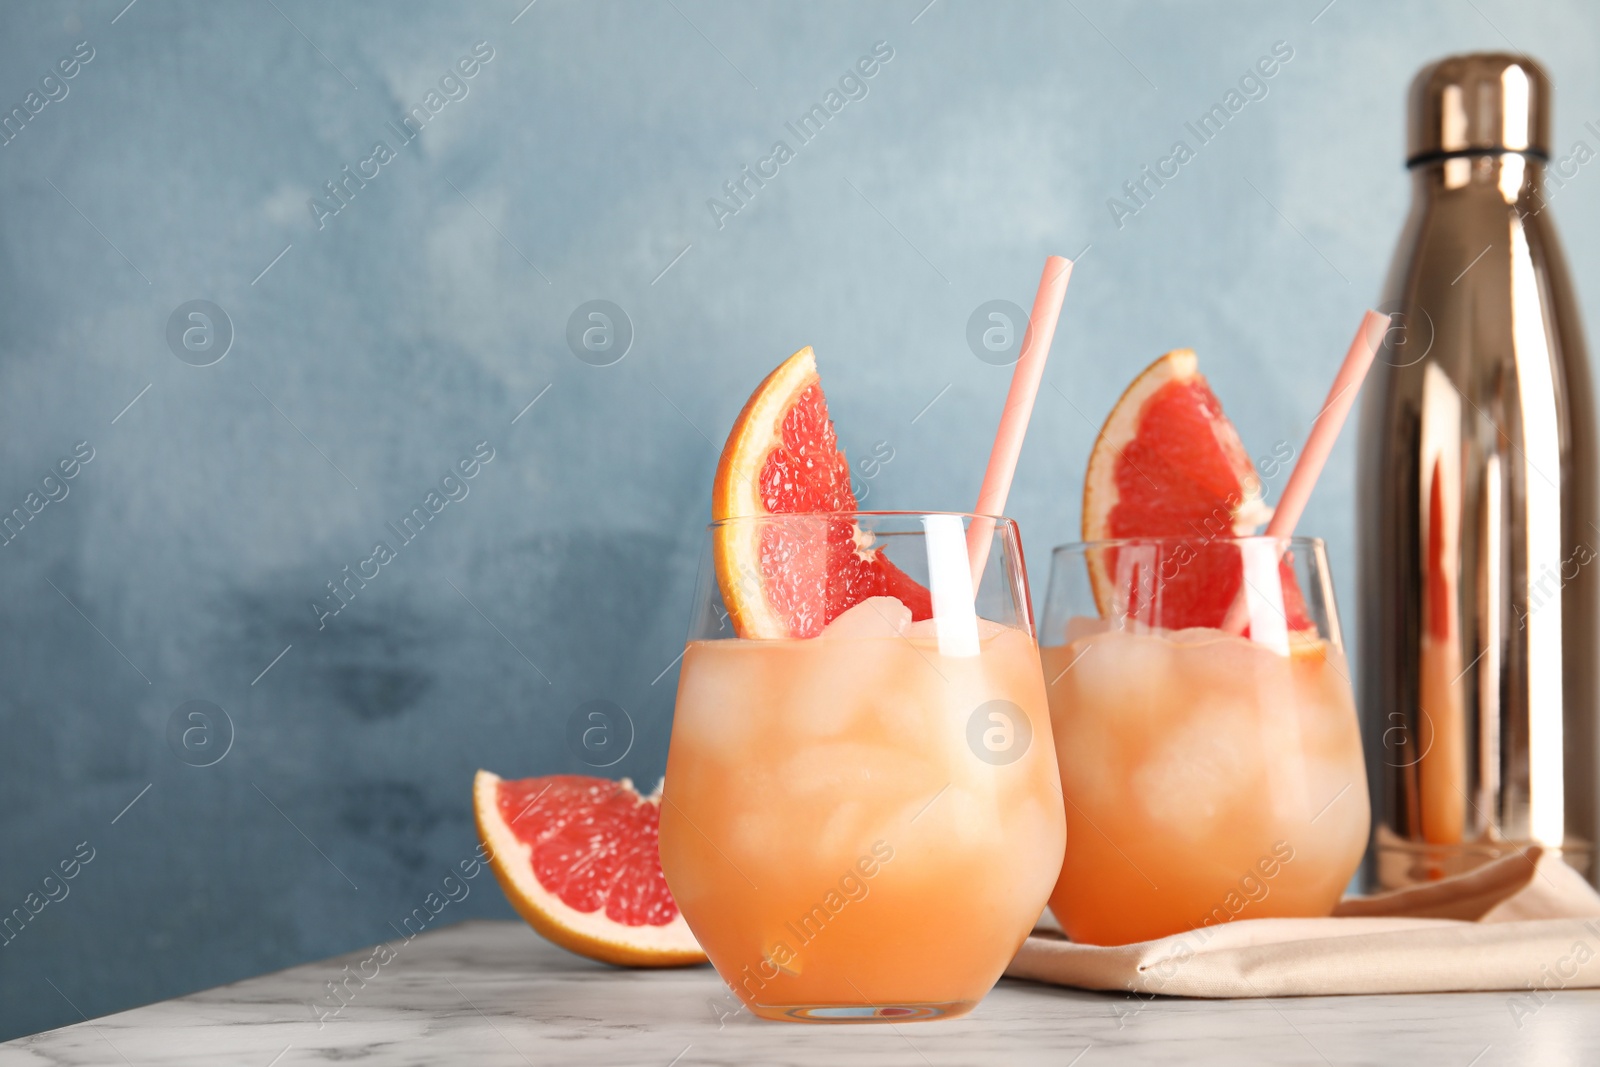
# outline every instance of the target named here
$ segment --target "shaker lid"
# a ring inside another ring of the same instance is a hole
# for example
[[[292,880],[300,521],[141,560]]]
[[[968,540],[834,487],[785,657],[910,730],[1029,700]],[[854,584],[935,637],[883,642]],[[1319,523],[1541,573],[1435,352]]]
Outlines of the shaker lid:
[[[1423,68],[1413,80],[1409,94],[1407,165],[1442,156],[1515,151],[1548,158],[1551,102],[1550,81],[1541,66],[1529,57],[1506,53],[1472,53],[1446,57]]]

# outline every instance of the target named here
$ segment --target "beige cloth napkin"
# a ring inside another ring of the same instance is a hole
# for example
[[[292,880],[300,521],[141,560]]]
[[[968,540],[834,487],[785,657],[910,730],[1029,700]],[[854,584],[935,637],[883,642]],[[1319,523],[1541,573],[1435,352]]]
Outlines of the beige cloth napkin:
[[[1532,845],[1461,876],[1369,897],[1345,899],[1330,918],[1241,920],[1142,943],[1107,947],[1073,944],[1057,932],[1035,929],[1006,971],[1008,976],[1082,988],[1208,998],[1500,990],[1516,990],[1531,1000],[1527,1010],[1536,1010],[1543,990],[1600,987],[1600,896],[1559,856]]]

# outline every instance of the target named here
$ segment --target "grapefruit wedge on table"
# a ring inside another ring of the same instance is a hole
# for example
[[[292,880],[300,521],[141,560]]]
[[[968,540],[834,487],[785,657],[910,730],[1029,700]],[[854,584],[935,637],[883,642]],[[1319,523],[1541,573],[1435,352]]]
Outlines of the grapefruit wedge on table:
[[[1117,548],[1089,554],[1090,580],[1102,615],[1114,610],[1139,618],[1150,612],[1146,597],[1159,596],[1156,623],[1166,629],[1221,627],[1244,582],[1240,553],[1222,540],[1251,533],[1272,514],[1262,499],[1263,488],[1239,435],[1200,371],[1194,351],[1180,348],[1158,358],[1129,385],[1108,417],[1093,447],[1085,478],[1082,531],[1085,542],[1127,538],[1182,538],[1156,564],[1157,573],[1135,581],[1117,565]],[[1287,626],[1294,631],[1313,629],[1290,566],[1280,564]]]
[[[707,960],[672,899],[662,873],[658,850],[659,792],[642,797],[629,782],[569,774],[509,781],[481,769],[473,782],[476,824],[491,868],[515,910],[540,934],[575,953],[610,963],[629,966],[672,966],[701,963]]]
[[[824,514],[857,510],[848,464],[830,420],[812,349],[807,345],[778,366],[756,389],[736,420],[720,457],[713,493],[713,519],[790,514],[815,515],[815,523],[726,523],[716,527],[713,545],[718,581],[737,635],[752,638],[812,637],[847,609],[873,596],[895,596],[911,610],[914,621],[932,617],[929,592],[894,565],[853,521]]]

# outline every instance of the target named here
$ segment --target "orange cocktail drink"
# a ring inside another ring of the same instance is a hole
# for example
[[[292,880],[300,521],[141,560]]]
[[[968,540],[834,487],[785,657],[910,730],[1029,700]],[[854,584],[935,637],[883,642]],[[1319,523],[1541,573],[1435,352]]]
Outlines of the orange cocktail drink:
[[[661,814],[661,859],[674,899],[722,978],[760,1016],[815,1021],[905,1020],[961,1014],[987,993],[1030,930],[1059,874],[1064,827],[1048,713],[1014,525],[1002,519],[994,529],[991,554],[975,599],[965,540],[971,516],[859,515],[765,517],[717,523],[711,534],[723,548],[748,534],[770,547],[823,543],[842,528],[861,557],[890,568],[904,597],[872,595],[832,617],[811,636],[738,637],[722,608],[723,592],[793,605],[766,582],[753,590],[722,567],[722,585],[703,581],[707,606],[683,656]],[[819,564],[815,575],[787,586],[838,603],[836,569]],[[759,629],[745,598],[741,626]],[[778,552],[791,562],[804,552]]]
[[[1171,538],[1058,548],[1042,653],[1068,824],[1068,846],[1050,907],[1072,939],[1089,943],[1119,945],[1245,918],[1327,915],[1360,861],[1368,835],[1369,808],[1359,731],[1321,543],[1310,539],[1226,538],[1193,543]],[[1205,606],[1175,596],[1163,602],[1163,577],[1178,574],[1180,560],[1230,589],[1204,626]]]

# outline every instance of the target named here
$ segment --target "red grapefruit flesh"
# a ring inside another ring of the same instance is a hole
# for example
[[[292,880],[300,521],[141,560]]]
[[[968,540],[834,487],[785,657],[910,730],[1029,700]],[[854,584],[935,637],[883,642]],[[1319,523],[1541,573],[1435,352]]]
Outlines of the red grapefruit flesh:
[[[473,781],[476,824],[491,868],[516,911],[540,934],[574,953],[611,963],[632,966],[670,966],[699,963],[706,959],[674,903],[663,876],[658,851],[659,793],[641,797],[630,781],[566,775],[508,781],[481,770]]]
[[[1118,566],[1118,549],[1091,554],[1090,575],[1102,614],[1115,610],[1169,629],[1222,626],[1243,585],[1243,570],[1238,551],[1224,540],[1251,533],[1271,515],[1262,498],[1262,486],[1238,434],[1199,369],[1194,351],[1181,348],[1161,356],[1132,382],[1112,410],[1095,443],[1086,474],[1083,507],[1083,540],[1092,541],[1125,538],[1182,538],[1184,543],[1166,546],[1152,573],[1134,576]],[[1292,630],[1314,629],[1287,560],[1280,567],[1287,625]]]
[[[713,494],[713,519],[770,515],[811,515],[814,523],[737,523],[718,526],[713,537],[718,580],[737,634],[757,638],[813,637],[842,612],[873,596],[896,596],[911,610],[914,621],[932,617],[930,593],[889,561],[853,521],[827,514],[857,510],[848,460],[839,446],[810,346],[789,357],[758,386],[735,422],[720,458]]]

